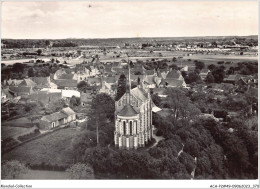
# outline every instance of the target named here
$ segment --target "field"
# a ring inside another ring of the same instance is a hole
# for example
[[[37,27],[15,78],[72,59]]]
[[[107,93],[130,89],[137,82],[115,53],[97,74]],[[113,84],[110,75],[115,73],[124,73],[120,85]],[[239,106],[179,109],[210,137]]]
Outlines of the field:
[[[18,136],[22,136],[32,132],[38,127],[32,127],[28,128],[18,127],[2,126],[1,129],[1,136],[2,140],[5,140],[7,138],[17,138]]]
[[[73,138],[76,136],[79,131],[74,128],[68,128],[64,129],[60,129],[48,135],[41,137],[16,148],[13,150],[3,155],[2,156],[3,160],[10,160],[15,159],[22,162],[26,164],[29,163],[32,165],[39,165],[43,163],[53,165],[63,166],[67,166],[73,163],[72,153],[71,150]]]
[[[1,123],[3,127],[4,126],[19,127],[31,127],[31,122],[28,118],[24,117],[16,119],[14,119],[7,121],[5,121]]]

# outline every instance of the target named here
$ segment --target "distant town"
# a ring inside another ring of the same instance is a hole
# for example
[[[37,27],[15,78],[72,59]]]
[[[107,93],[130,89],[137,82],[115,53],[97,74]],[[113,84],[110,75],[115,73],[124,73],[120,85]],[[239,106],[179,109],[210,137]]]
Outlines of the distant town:
[[[14,174],[2,169],[2,177],[9,179],[179,179],[258,179],[258,173],[258,47],[258,36],[235,36],[218,37],[134,38],[88,39],[45,39],[41,40],[23,39],[1,39],[1,128],[2,164],[10,162],[24,168],[18,173]],[[74,174],[83,170],[84,174]]]

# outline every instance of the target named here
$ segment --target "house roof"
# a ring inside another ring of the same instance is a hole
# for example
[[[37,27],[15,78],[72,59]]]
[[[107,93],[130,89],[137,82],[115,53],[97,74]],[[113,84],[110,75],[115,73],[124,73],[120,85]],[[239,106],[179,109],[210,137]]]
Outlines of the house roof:
[[[122,110],[117,114],[120,116],[134,116],[138,114],[131,105],[128,104],[124,106]]]
[[[62,80],[53,80],[54,83],[59,87],[77,87],[77,82],[78,81],[69,79],[66,79]]]
[[[132,91],[130,93],[137,98],[142,101],[148,100],[147,99],[147,97],[145,91],[140,88],[137,87],[130,90]]]
[[[34,93],[33,93],[27,97],[29,98],[29,99],[33,101],[38,101],[45,102],[47,103],[53,101],[51,102],[58,100],[56,99],[61,99],[61,94],[60,92],[54,93],[49,93],[46,91],[39,91]]]
[[[33,87],[37,85],[37,84],[30,79],[25,79],[18,85],[21,86],[29,86]]]
[[[128,69],[121,68],[113,67],[112,70],[112,72],[115,72],[119,74],[124,73],[124,74],[128,74]]]
[[[38,85],[49,86],[50,77],[31,77],[30,79]]]
[[[224,80],[229,81],[235,81],[239,79],[240,77],[240,76],[236,74],[231,74],[233,75],[230,75]]]
[[[205,69],[200,70],[200,74],[208,74],[209,70],[210,69],[203,68]]]
[[[70,74],[63,74],[59,76],[59,79],[72,79],[74,75],[75,74],[68,73]]]
[[[14,96],[10,93],[8,89],[2,89],[2,93],[4,93],[5,94],[7,98],[13,98]]]
[[[104,72],[108,73],[113,72],[111,70],[112,66],[108,65],[105,65],[104,68]]]
[[[143,79],[143,81],[151,85],[152,84],[156,84],[154,80],[154,76],[152,75],[146,75]]]
[[[153,94],[164,95],[166,94],[166,89],[164,88],[154,88],[153,90]]]
[[[64,108],[60,111],[63,113],[69,116],[70,115],[72,115],[77,114],[69,107],[65,107],[67,108]]]
[[[178,79],[179,78],[181,74],[179,70],[172,70],[169,72],[168,73],[166,76],[166,79]]]
[[[7,85],[18,85],[24,80],[17,80],[15,79],[13,80],[10,79],[6,81]]]
[[[182,87],[182,86],[184,82],[183,80],[171,79],[165,79],[161,82],[164,84],[166,84],[166,81],[168,83],[168,87]]]
[[[12,93],[13,92],[20,93],[18,92],[23,93],[29,93],[31,91],[31,87],[25,86],[10,86],[9,89]]]
[[[60,69],[56,71],[55,74],[57,77],[58,78],[65,74],[66,74],[66,73],[65,69]]]
[[[106,83],[116,83],[116,78],[114,77],[105,77],[103,78]]]
[[[155,70],[145,70],[144,68],[144,74],[149,75],[154,75],[155,74]]]
[[[140,82],[143,81],[144,76],[142,75],[131,75],[130,79],[131,77],[131,81],[136,81],[137,83],[138,77],[140,78]]]
[[[119,62],[114,62],[112,66],[115,67],[120,67],[121,65],[121,63]]]
[[[55,112],[55,113],[48,115],[42,117],[41,120],[49,122],[53,122],[67,117],[68,116],[64,113],[60,112]]]
[[[101,79],[99,78],[87,78],[87,83],[90,84],[101,83]]]
[[[80,98],[82,103],[83,102],[88,102],[89,100],[90,98],[91,100],[91,94],[87,93],[81,93]]]

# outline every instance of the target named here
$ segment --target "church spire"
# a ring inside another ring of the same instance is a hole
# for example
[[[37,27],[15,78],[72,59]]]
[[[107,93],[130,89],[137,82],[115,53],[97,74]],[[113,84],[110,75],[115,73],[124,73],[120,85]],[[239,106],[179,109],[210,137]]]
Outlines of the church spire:
[[[128,58],[128,75],[129,89],[129,94],[131,90],[131,85],[130,72],[130,67],[129,58],[128,54],[126,54]]]

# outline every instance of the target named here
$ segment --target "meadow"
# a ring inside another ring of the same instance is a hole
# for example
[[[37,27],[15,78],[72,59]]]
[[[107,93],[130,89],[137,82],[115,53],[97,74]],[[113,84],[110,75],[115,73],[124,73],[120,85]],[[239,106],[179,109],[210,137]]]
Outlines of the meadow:
[[[43,163],[50,165],[56,165],[66,167],[73,164],[73,155],[71,150],[72,146],[73,138],[80,132],[75,128],[64,128],[44,136],[31,141],[24,144],[3,155],[2,156],[3,160],[10,160],[15,159],[22,162],[26,164],[35,165],[39,165]]]

